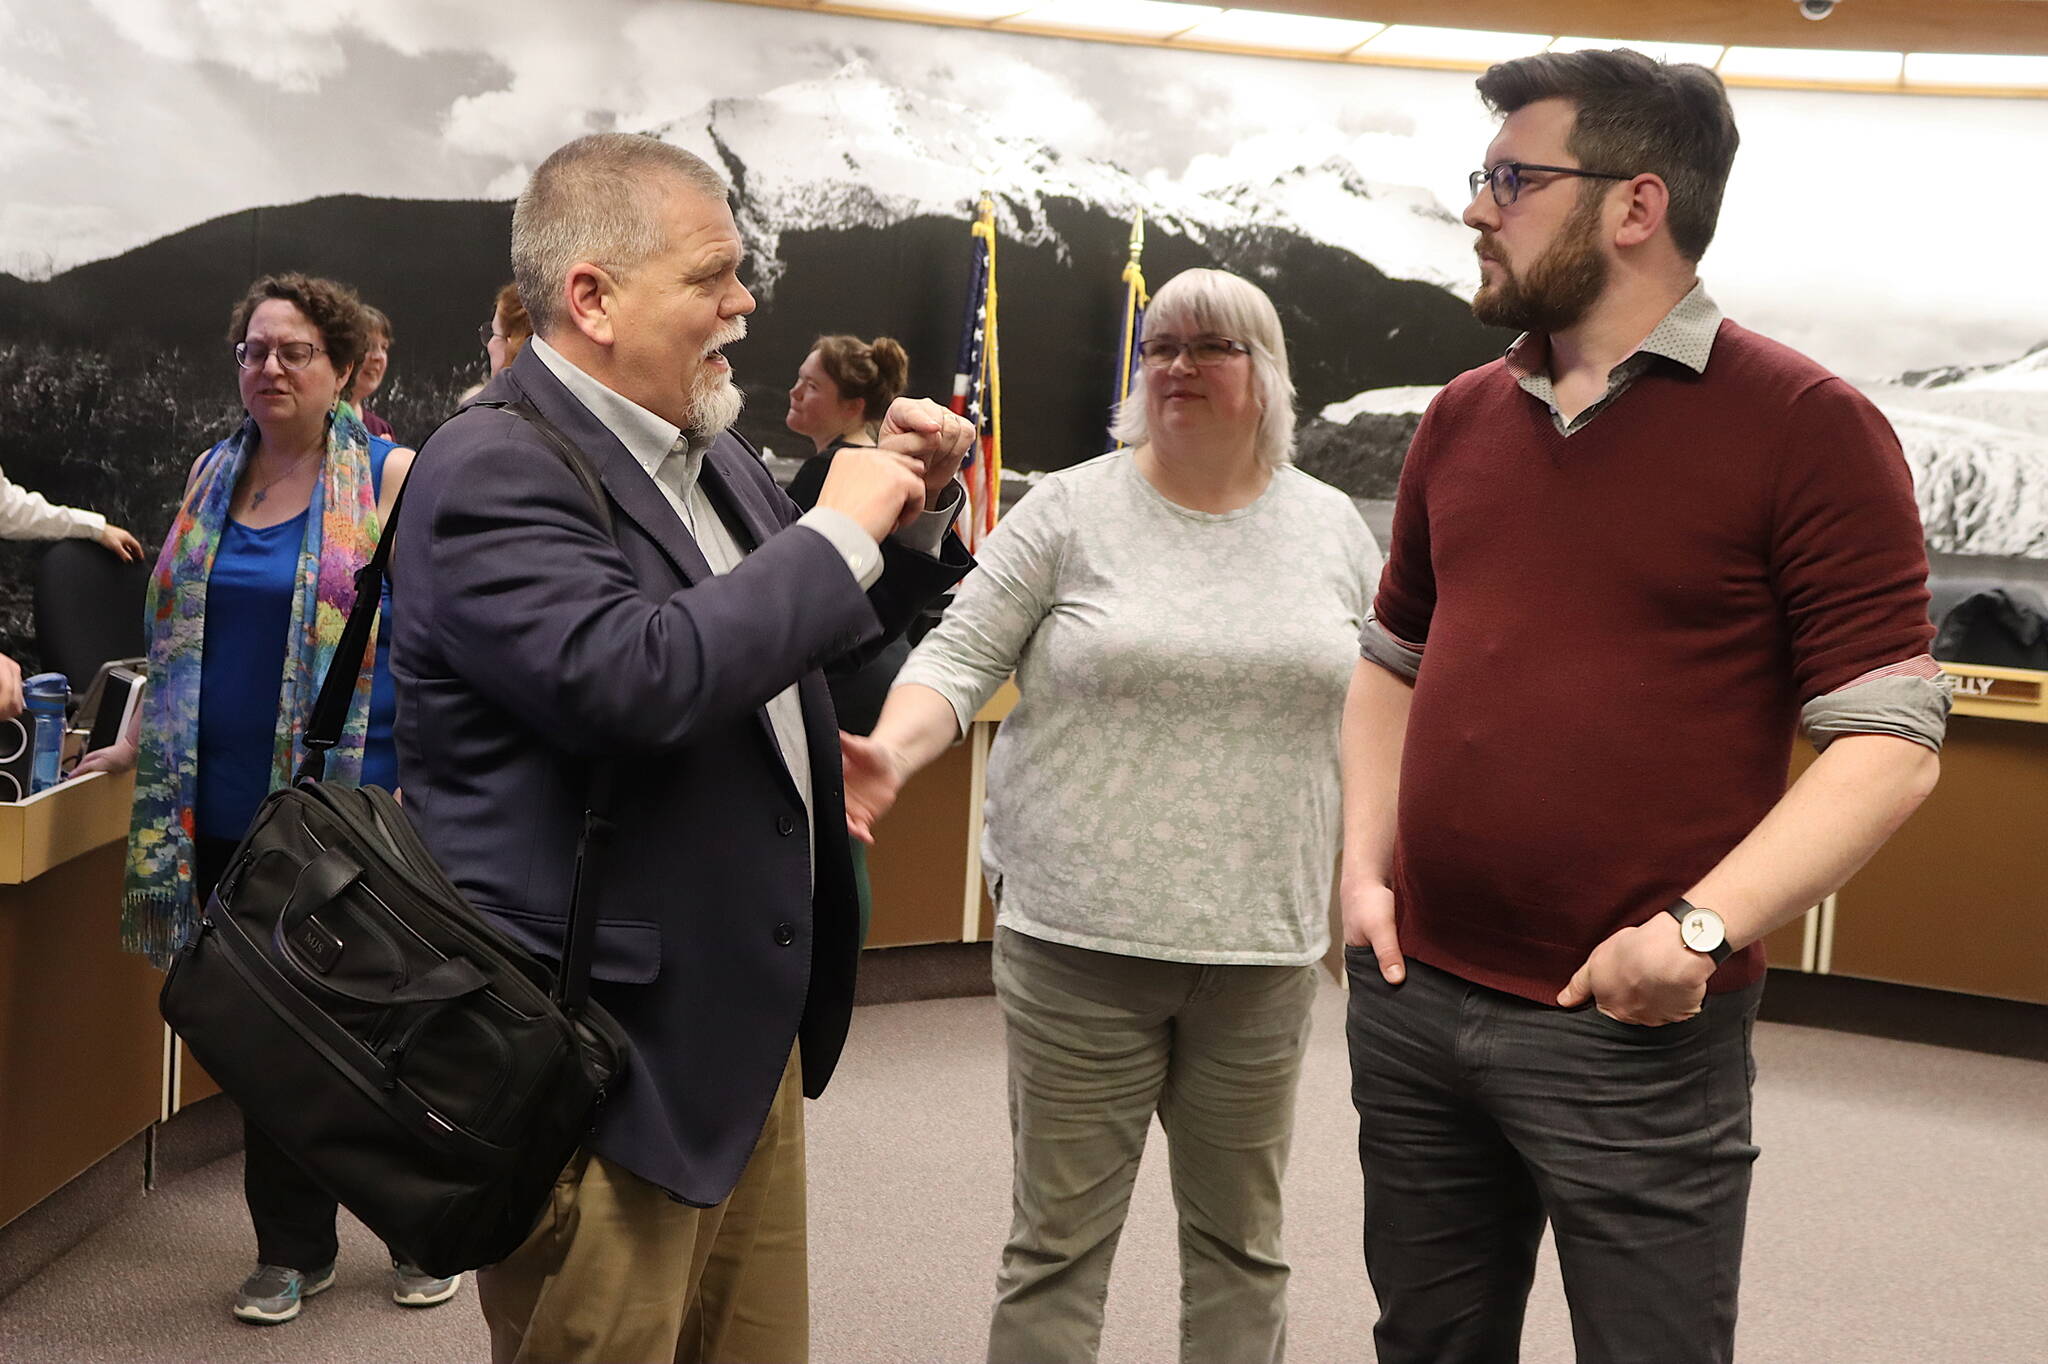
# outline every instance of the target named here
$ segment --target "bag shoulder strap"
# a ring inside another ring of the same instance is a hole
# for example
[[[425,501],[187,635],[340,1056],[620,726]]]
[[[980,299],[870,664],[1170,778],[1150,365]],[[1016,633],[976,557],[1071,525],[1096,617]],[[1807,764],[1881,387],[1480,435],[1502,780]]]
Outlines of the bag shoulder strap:
[[[406,490],[401,487],[371,558],[355,576],[356,595],[345,627],[332,657],[302,741],[306,752],[294,779],[319,779],[324,773],[324,755],[338,743],[370,637],[375,612],[380,602],[392,545]],[[531,424],[589,493],[608,538],[616,536],[611,508],[594,465],[562,431],[523,398],[517,400],[474,403],[470,406],[505,410]]]
[[[564,957],[556,982],[555,999],[570,1016],[580,1013],[588,997],[590,963],[594,952],[596,883],[598,871],[597,851],[608,844],[615,827],[609,817],[614,801],[618,764],[603,761],[592,768],[574,868],[570,913]],[[593,462],[559,428],[525,398],[510,401],[473,404],[503,409],[527,422],[541,435],[581,482],[594,503],[607,537],[617,540],[611,506]]]
[[[523,397],[517,400],[478,402],[471,406],[502,410],[519,417],[535,429],[576,476],[594,503],[607,537],[615,535],[610,503],[593,463],[557,426]]]
[[[395,525],[404,499],[403,486],[382,529],[371,559],[354,575],[355,597],[341,636],[332,655],[301,743],[305,751],[294,777],[294,782],[320,779],[324,774],[325,753],[337,745],[369,642],[375,615],[381,600]]]
[[[293,781],[318,780],[324,773],[324,754],[338,742],[369,640],[402,507],[410,479],[395,500],[370,561],[355,576],[356,597],[321,687],[303,742],[306,751]],[[572,1017],[580,1013],[588,999],[589,971],[594,950],[596,865],[594,850],[608,843],[614,827],[608,816],[613,804],[617,777],[616,763],[606,762],[593,766],[578,843],[564,957],[554,990],[555,1001]],[[475,403],[470,406],[501,409],[524,420],[537,431],[590,495],[607,538],[617,539],[611,507],[593,463],[552,421],[524,399]]]

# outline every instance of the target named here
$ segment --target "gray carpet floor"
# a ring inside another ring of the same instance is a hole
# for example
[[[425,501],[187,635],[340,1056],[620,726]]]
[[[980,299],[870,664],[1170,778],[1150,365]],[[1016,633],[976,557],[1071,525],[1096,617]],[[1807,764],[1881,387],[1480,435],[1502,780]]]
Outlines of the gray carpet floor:
[[[1752,1208],[1739,1357],[1750,1364],[2048,1364],[2048,1065],[1773,1023],[1758,1027],[1757,1130],[1762,1149]],[[833,1089],[809,1109],[815,1359],[822,1364],[928,1364],[979,1360],[994,1261],[1008,1222],[1008,1160],[1000,1021],[991,998],[865,1006]],[[346,1218],[338,1284],[286,1327],[250,1329],[229,1320],[225,1304],[250,1255],[236,1156],[174,1181],[0,1303],[0,1361],[469,1361],[487,1357],[472,1287],[446,1306],[418,1312],[394,1307],[376,1241]],[[1361,1202],[1343,1043],[1341,990],[1325,982],[1304,1077],[1289,1188],[1288,1249],[1294,1264],[1289,1355],[1297,1363],[1370,1360],[1372,1304],[1359,1253]],[[1175,1358],[1177,1287],[1171,1199],[1156,1148],[1144,1168],[1112,1282],[1102,1357],[1117,1364],[1162,1364]],[[1571,1360],[1569,1325],[1554,1260],[1546,1253],[1529,1313],[1524,1359],[1534,1364]]]

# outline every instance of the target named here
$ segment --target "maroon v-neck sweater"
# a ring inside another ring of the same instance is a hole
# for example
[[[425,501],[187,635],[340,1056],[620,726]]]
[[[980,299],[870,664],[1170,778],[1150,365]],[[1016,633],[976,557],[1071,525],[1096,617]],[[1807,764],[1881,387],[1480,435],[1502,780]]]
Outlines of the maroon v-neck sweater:
[[[1459,377],[1429,407],[1408,454],[1375,615],[1393,637],[1423,647],[1401,773],[1395,888],[1404,951],[1467,980],[1549,1004],[1598,943],[1661,912],[1748,834],[1783,793],[1799,706],[1879,668],[1925,654],[1931,637],[1922,532],[1901,447],[1883,416],[1849,385],[1790,349],[1724,321],[1704,375],[1663,360],[1569,439],[1500,361]],[[1764,972],[1762,946],[1753,944],[1719,968],[1710,990],[1738,989]]]

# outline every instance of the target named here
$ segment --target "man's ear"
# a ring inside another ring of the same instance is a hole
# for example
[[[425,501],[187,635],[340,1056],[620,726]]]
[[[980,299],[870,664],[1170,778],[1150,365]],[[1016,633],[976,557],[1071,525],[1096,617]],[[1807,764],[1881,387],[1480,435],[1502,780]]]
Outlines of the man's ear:
[[[1668,210],[1669,190],[1662,178],[1650,172],[1637,176],[1626,185],[1625,213],[1614,232],[1614,243],[1621,248],[1639,245],[1653,237],[1665,223]]]
[[[579,261],[570,267],[564,278],[563,293],[569,319],[576,329],[596,345],[610,346],[614,339],[613,306],[616,288],[615,282],[604,268],[588,261]]]

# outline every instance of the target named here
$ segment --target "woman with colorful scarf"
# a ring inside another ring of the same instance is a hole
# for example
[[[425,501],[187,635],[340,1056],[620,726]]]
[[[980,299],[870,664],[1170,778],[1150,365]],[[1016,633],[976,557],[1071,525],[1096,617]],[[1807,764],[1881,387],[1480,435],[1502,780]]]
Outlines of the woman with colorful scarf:
[[[370,435],[344,397],[368,339],[362,306],[352,290],[332,281],[291,274],[260,279],[234,309],[230,330],[247,418],[236,432],[197,458],[146,598],[149,680],[136,722],[120,743],[86,757],[77,770],[138,770],[123,912],[123,943],[163,967],[190,938],[202,907],[266,794],[289,782],[313,705],[354,598],[353,576],[369,559],[415,452]],[[234,1316],[255,1323],[279,1323],[297,1316],[303,1299],[333,1283],[336,1204],[261,1132],[246,1123],[245,1193],[257,1236],[259,1264],[235,1297]],[[393,694],[381,628],[378,648],[362,670],[340,742],[327,756],[326,780],[396,786]],[[394,1300],[413,1307],[445,1301],[460,1285],[394,1262]]]

